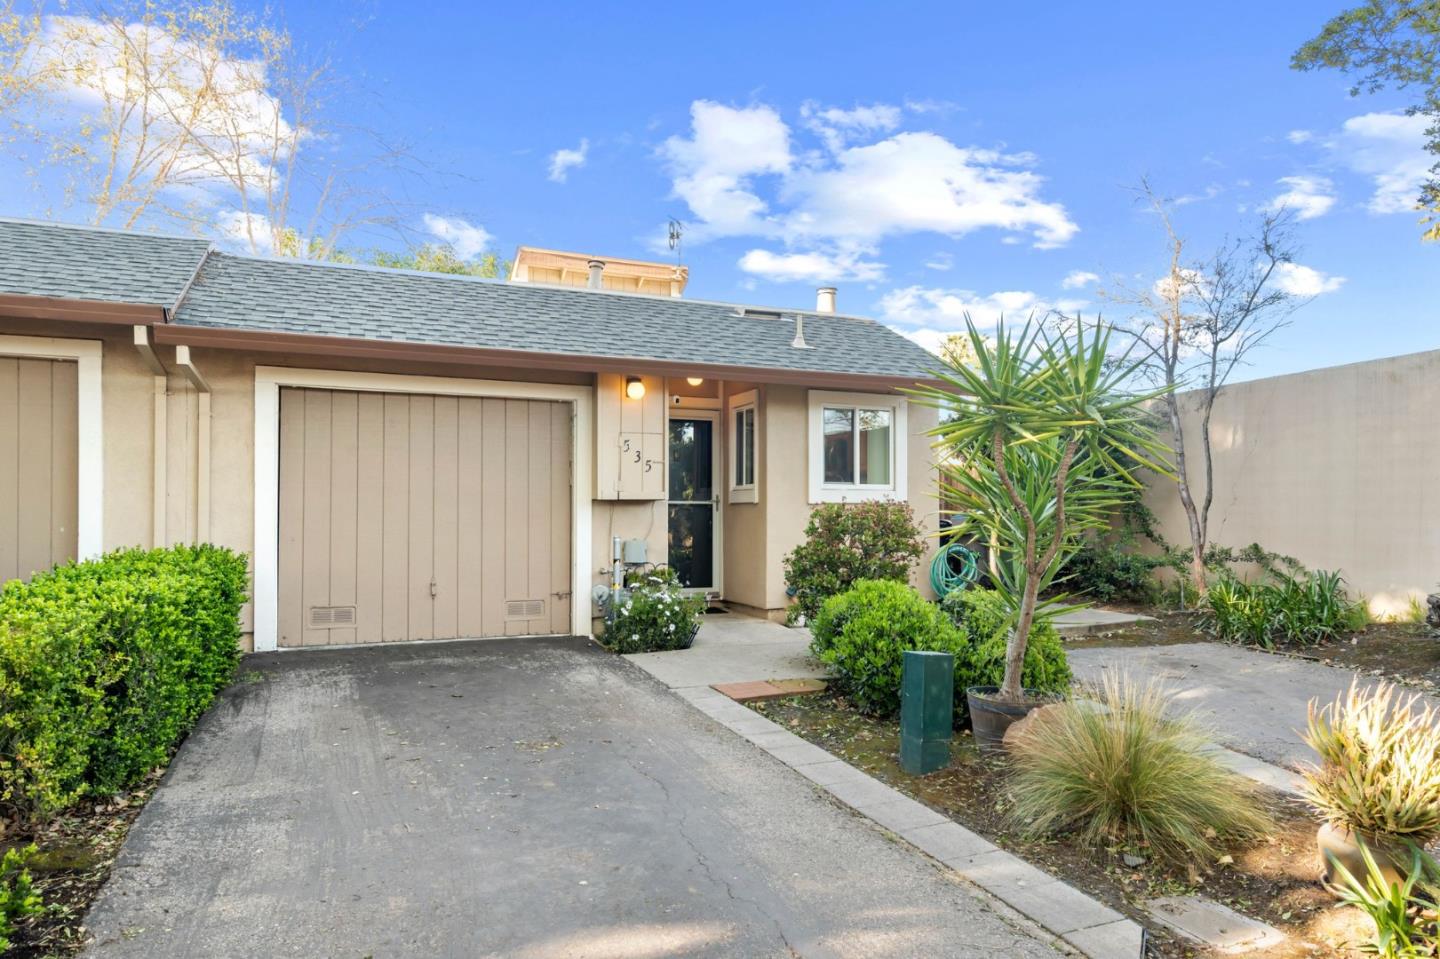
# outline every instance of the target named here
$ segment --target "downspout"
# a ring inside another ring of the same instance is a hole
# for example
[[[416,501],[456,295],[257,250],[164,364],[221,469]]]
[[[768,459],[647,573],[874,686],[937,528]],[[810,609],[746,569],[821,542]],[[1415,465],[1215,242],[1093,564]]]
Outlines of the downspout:
[[[176,347],[176,364],[197,392],[196,483],[196,542],[201,543],[210,542],[211,494],[211,387],[195,365],[188,345],[181,344]]]
[[[152,449],[153,453],[152,476],[152,546],[157,548],[166,545],[166,516],[168,493],[168,440],[167,373],[154,349],[147,326],[133,326],[133,343],[152,375],[153,430]]]

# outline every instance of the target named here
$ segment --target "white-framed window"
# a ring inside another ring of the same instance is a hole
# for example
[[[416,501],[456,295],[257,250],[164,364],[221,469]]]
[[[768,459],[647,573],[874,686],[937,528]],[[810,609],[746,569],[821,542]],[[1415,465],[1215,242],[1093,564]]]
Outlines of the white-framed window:
[[[758,452],[760,444],[760,419],[758,413],[758,391],[753,390],[730,396],[728,418],[729,448],[729,503],[757,503],[759,499],[759,475]]]
[[[906,495],[907,429],[905,399],[892,394],[849,393],[809,391],[808,446],[809,499],[811,503],[884,499],[904,500]]]

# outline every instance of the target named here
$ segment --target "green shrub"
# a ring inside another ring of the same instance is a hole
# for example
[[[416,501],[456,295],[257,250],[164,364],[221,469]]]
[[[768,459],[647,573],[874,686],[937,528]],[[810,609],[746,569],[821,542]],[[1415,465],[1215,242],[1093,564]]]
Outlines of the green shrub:
[[[951,592],[941,602],[941,608],[960,630],[965,641],[963,663],[957,663],[956,708],[961,720],[969,711],[965,700],[965,689],[971,686],[999,686],[1003,680],[1007,639],[1014,616],[1003,595],[995,590],[970,588]],[[1063,694],[1070,687],[1071,675],[1063,642],[1051,621],[1037,617],[1032,627],[1023,665],[1022,684],[1024,688]]]
[[[1308,801],[1326,821],[1364,834],[1406,838],[1423,844],[1440,835],[1440,711],[1423,703],[1418,694],[1403,698],[1394,687],[1384,682],[1367,689],[1353,682],[1348,692],[1323,707],[1311,700],[1305,741],[1319,754],[1319,765],[1305,771],[1303,788]]]
[[[10,582],[0,594],[0,800],[30,814],[53,814],[83,797],[110,795],[131,785],[162,762],[232,676],[239,657],[239,611],[246,598],[246,558],[214,546],[181,546],[155,550],[120,550],[96,560],[66,565],[34,577],[29,583]]]
[[[1206,593],[1204,611],[1209,632],[1226,641],[1250,643],[1270,648],[1280,639],[1307,644],[1320,642],[1341,632],[1363,626],[1365,619],[1365,605],[1347,599],[1343,578],[1336,572],[1314,571],[1298,575],[1271,573],[1269,579],[1248,583],[1229,575],[1222,576]]]
[[[0,954],[10,947],[9,935],[13,932],[15,920],[38,913],[41,909],[41,898],[34,892],[31,877],[26,867],[27,862],[37,850],[33,844],[23,848],[7,850],[0,860]]]
[[[955,656],[954,698],[956,726],[962,726],[968,717],[965,689],[977,685],[998,686],[1003,677],[1006,643],[1011,617],[1002,597],[993,590],[973,589],[952,592],[941,605],[928,602],[906,584],[888,581],[861,580],[849,590],[826,601],[811,626],[813,653],[836,672],[838,684],[863,712],[888,716],[899,712],[904,651],[911,650],[946,652]],[[1052,624],[1037,624],[1024,659],[1024,687],[1062,693],[1069,687],[1070,674],[1063,645]]]
[[[1160,597],[1160,586],[1154,574],[1155,569],[1166,565],[1164,558],[1147,556],[1127,550],[1120,545],[1086,540],[1067,560],[1059,580],[1066,591],[1086,597],[1102,603],[1118,600],[1146,603],[1155,602]]]
[[[1102,848],[1129,847],[1172,860],[1215,861],[1221,839],[1252,837],[1263,833],[1269,823],[1252,785],[1222,767],[1210,753],[1210,744],[1190,717],[1173,715],[1162,687],[1112,675],[1086,699],[1073,699],[1040,712],[1015,733],[1009,751],[1013,767],[1011,816],[1018,829],[1030,837],[1070,831],[1086,844]]]
[[[966,659],[962,635],[941,611],[906,584],[887,580],[859,580],[847,591],[826,600],[811,625],[813,653],[834,670],[838,684],[861,711],[886,717],[899,711],[904,651],[913,650],[945,652],[955,654],[957,678]]]
[[[604,636],[607,645],[618,653],[650,652],[688,648],[692,642],[706,603],[702,595],[686,595],[672,570],[666,568],[630,575],[627,584],[628,596],[617,609],[614,620],[607,624]]]
[[[861,579],[907,581],[912,567],[925,550],[909,504],[876,501],[851,504],[840,503],[822,504],[813,511],[805,530],[806,539],[783,560],[787,587],[797,602],[791,612],[813,619],[826,599],[844,592]]]
[[[1418,847],[1411,844],[1412,861],[1403,881],[1397,884],[1388,878],[1363,840],[1356,838],[1366,869],[1364,877],[1354,876],[1345,865],[1328,852],[1332,867],[1339,879],[1337,894],[1343,902],[1365,913],[1375,926],[1375,934],[1369,942],[1362,944],[1360,951],[1386,959],[1431,959],[1440,953],[1440,864]]]

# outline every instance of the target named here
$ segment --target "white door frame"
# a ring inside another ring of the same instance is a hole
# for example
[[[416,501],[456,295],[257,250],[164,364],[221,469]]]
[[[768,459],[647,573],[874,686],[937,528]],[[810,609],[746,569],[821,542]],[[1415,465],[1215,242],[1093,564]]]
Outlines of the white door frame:
[[[0,356],[73,361],[77,363],[77,559],[97,558],[104,553],[104,449],[102,367],[103,345],[100,341],[11,335],[0,335]]]
[[[721,493],[726,475],[726,465],[723,458],[725,445],[721,438],[725,417],[714,401],[702,398],[693,405],[683,402],[672,406],[667,410],[666,427],[666,459],[669,469],[673,469],[669,454],[669,424],[672,419],[693,419],[706,420],[712,422],[712,524],[712,565],[714,582],[711,586],[686,589],[685,592],[699,595],[713,593],[718,598],[724,598],[723,512],[725,498]],[[668,486],[669,474],[667,469],[666,507],[667,565],[669,565],[669,507],[671,503]]]
[[[571,634],[588,635],[589,623],[592,510],[593,388],[588,386],[531,383],[442,377],[257,366],[255,372],[254,651],[274,651],[278,646],[279,485],[280,387],[314,388],[353,391],[561,401],[572,403],[572,531]]]

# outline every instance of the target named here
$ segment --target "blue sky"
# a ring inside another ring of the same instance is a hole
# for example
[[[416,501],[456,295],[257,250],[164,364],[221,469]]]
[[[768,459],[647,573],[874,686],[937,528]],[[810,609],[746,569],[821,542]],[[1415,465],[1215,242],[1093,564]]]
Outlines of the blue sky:
[[[1204,8],[1151,4],[783,4],[510,4],[478,15],[472,5],[291,2],[284,15],[299,45],[327,51],[351,92],[332,106],[340,118],[409,142],[432,172],[400,182],[415,229],[437,228],[468,252],[485,245],[507,256],[521,243],[610,255],[664,258],[664,222],[685,220],[689,296],[806,308],[819,282],[836,281],[842,311],[876,316],[924,339],[956,326],[964,309],[983,320],[1054,304],[1091,313],[1103,305],[1088,275],[1145,286],[1165,267],[1164,237],[1131,192],[1142,175],[1181,201],[1176,221],[1197,254],[1250,227],[1257,210],[1282,198],[1299,213],[1300,268],[1285,278],[1298,293],[1315,294],[1240,376],[1246,378],[1440,347],[1440,244],[1422,244],[1410,200],[1427,161],[1417,120],[1400,117],[1397,93],[1351,99],[1344,76],[1290,71],[1289,55],[1341,7],[1341,2],[1213,3]],[[34,216],[50,198],[19,188],[0,191],[0,212]]]

